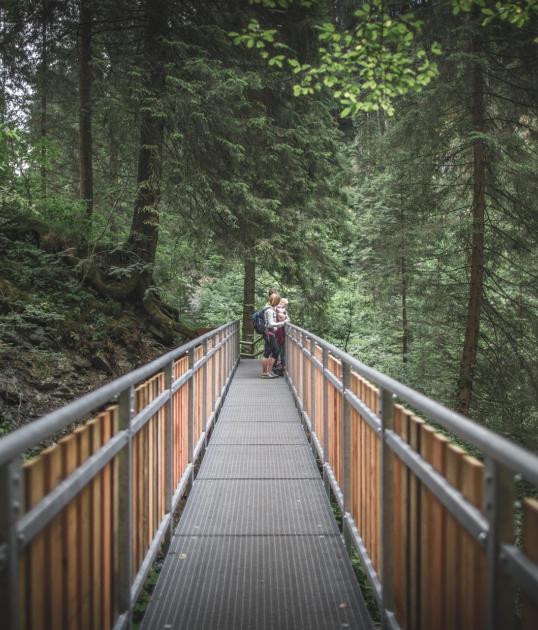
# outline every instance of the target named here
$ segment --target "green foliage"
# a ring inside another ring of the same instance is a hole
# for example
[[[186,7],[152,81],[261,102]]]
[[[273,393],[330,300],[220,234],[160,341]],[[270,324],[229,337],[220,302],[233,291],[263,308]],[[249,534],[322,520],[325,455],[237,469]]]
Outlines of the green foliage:
[[[482,17],[482,25],[487,26],[496,20],[503,21],[520,28],[524,27],[532,18],[538,15],[538,0],[501,0],[452,0],[453,12],[455,16],[462,12],[469,12],[475,7],[477,7]],[[533,40],[538,43],[538,36]]]
[[[331,22],[323,22],[315,27],[319,33],[318,60],[313,63],[303,63],[294,56],[292,50],[278,38],[278,29],[265,29],[255,18],[250,21],[245,31],[229,33],[235,43],[258,49],[270,66],[283,67],[285,60],[296,79],[293,89],[294,96],[311,95],[326,89],[342,107],[340,115],[344,117],[363,111],[384,111],[391,117],[394,113],[394,99],[409,92],[419,92],[437,76],[437,65],[429,58],[425,48],[416,43],[423,23],[411,13],[400,13],[396,15],[383,0],[370,0],[354,12],[355,26],[349,29],[339,29]],[[429,49],[432,55],[442,54],[439,45],[434,42]]]
[[[51,9],[46,130],[42,132],[40,2],[7,3],[0,50],[7,107],[0,106],[0,212],[9,225],[20,222],[26,229],[11,236],[7,255],[15,272],[0,287],[12,308],[0,314],[0,331],[28,332],[40,326],[73,348],[82,342],[103,344],[120,305],[107,300],[92,323],[85,316],[92,298],[60,270],[59,259],[73,250],[87,262],[104,253],[114,260],[108,278],[119,283],[149,269],[120,255],[130,229],[137,176],[136,156],[141,112],[149,109],[165,123],[158,248],[151,291],[159,290],[165,301],[199,325],[214,325],[241,316],[245,260],[256,260],[256,305],[265,303],[267,287],[276,285],[290,300],[291,320],[319,333],[364,361],[452,406],[463,338],[467,300],[473,143],[484,143],[487,155],[486,261],[479,356],[475,368],[476,394],[471,413],[475,419],[536,448],[538,321],[536,186],[536,0],[448,0],[440,3],[360,2],[343,15],[344,3],[273,0],[214,3],[172,3],[169,17],[170,35],[166,42],[166,90],[149,100],[139,45],[144,27],[138,3],[118,2],[94,3],[96,28],[93,44],[92,132],[94,140],[95,208],[90,227],[79,201],[77,58],[77,3],[46,3]],[[477,130],[473,124],[471,77],[478,67],[484,74],[485,129]],[[36,239],[50,252],[37,252]],[[65,281],[60,290],[53,276]]]

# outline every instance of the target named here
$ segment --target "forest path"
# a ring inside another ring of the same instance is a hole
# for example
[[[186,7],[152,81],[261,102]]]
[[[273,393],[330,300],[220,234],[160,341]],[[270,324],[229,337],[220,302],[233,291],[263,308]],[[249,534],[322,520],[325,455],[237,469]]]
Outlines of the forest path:
[[[284,379],[261,380],[259,361],[242,361],[238,367],[185,508],[175,533],[141,627],[146,629],[173,628],[236,630],[294,629],[307,628],[315,630],[372,628],[372,624],[334,517],[317,467],[289,389]]]

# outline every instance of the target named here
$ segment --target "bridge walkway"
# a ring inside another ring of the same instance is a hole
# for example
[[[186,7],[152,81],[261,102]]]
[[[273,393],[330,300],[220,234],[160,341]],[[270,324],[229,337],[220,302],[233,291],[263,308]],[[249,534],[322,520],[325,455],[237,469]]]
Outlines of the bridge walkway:
[[[337,525],[334,519],[319,472],[285,379],[261,380],[259,361],[241,361],[238,367],[173,539],[142,624],[142,629],[175,628],[232,630],[307,629],[315,630],[372,628],[372,624]]]

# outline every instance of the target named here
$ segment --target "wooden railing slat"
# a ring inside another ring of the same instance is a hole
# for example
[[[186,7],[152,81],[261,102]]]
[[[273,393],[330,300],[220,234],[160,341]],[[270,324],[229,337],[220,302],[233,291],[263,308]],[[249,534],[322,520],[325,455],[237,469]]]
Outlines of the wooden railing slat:
[[[534,499],[525,499],[523,503],[522,547],[524,551],[533,562],[538,564],[538,501]],[[522,593],[521,601],[522,603],[522,630],[536,630],[538,627],[538,606],[527,594]]]

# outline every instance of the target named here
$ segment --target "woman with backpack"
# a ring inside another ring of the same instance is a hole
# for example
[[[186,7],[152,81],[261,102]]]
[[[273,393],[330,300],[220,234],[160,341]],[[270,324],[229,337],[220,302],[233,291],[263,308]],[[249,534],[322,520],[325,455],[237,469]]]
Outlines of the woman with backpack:
[[[273,373],[275,373],[279,376],[283,376],[286,364],[286,356],[285,333],[284,326],[276,329],[275,340],[278,346],[278,358],[273,369]],[[287,314],[288,298],[281,298],[279,303],[275,309],[277,322],[289,322],[288,312]]]
[[[264,338],[264,353],[262,361],[262,378],[276,378],[279,376],[272,371],[275,363],[278,358],[279,350],[279,345],[277,344],[275,334],[278,329],[285,326],[286,321],[277,322],[276,312],[276,308],[280,302],[280,296],[276,293],[270,294],[269,302],[265,305],[264,310],[265,329]]]

